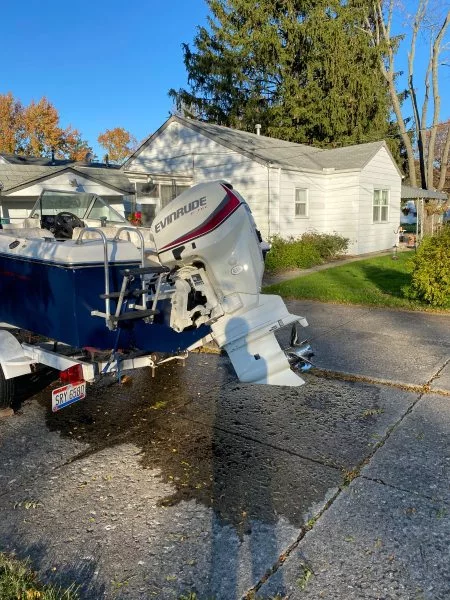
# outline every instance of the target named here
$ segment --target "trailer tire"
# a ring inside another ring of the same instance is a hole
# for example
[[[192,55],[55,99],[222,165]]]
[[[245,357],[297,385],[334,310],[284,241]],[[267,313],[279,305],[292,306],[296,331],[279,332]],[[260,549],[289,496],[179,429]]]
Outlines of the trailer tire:
[[[4,409],[10,407],[14,398],[14,393],[15,383],[14,378],[10,379],[5,379],[4,373],[2,368],[0,364],[0,409]]]

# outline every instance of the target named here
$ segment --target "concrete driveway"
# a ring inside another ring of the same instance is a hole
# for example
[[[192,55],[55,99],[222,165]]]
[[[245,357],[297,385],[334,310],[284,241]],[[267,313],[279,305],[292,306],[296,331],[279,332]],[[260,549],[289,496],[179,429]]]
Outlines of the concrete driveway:
[[[178,599],[194,591],[198,600],[230,600],[255,597],[354,599],[446,599],[450,597],[450,366],[450,319],[446,317],[292,301],[289,309],[308,318],[319,371],[299,389],[238,384],[225,357],[201,354],[191,356],[186,368],[167,366],[153,380],[148,372],[135,372],[129,385],[92,386],[87,400],[52,415],[48,389],[23,404],[16,416],[0,421],[0,548],[30,557],[43,579],[67,585],[75,581],[81,586],[80,598]]]

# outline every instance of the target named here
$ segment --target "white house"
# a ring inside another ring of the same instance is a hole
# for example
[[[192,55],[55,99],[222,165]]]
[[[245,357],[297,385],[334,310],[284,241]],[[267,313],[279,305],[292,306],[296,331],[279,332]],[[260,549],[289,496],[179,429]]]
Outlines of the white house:
[[[27,217],[41,192],[46,189],[80,191],[97,194],[107,200],[111,206],[123,215],[134,198],[134,188],[122,171],[113,168],[95,167],[63,160],[61,161],[42,158],[24,157],[2,154],[0,158],[0,218],[8,222]]]
[[[278,234],[284,237],[295,236],[312,229],[321,232],[338,232],[350,239],[349,253],[358,254],[391,248],[395,240],[394,231],[399,227],[402,176],[384,141],[327,150],[289,142],[184,118],[173,116],[144,142],[122,167],[123,171],[135,185],[144,187],[144,193],[136,199],[143,204],[151,204],[155,212],[187,186],[206,180],[224,179],[230,182],[248,201],[261,232],[267,237]],[[144,194],[146,184],[152,196]]]

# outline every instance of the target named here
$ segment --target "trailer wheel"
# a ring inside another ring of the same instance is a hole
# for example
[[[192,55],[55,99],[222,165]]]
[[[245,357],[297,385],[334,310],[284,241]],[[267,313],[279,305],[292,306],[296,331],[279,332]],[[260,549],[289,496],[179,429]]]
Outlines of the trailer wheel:
[[[4,373],[2,368],[0,364],[0,409],[8,408],[11,406],[14,396],[14,390],[15,384],[14,378],[10,379],[5,379]]]

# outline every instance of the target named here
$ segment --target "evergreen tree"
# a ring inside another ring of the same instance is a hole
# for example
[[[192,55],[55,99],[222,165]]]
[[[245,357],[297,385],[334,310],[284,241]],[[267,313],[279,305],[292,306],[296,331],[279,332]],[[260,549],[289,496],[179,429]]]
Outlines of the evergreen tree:
[[[254,132],[255,123],[261,123],[264,134],[292,141],[328,146],[377,140],[389,133],[389,100],[386,83],[379,71],[380,48],[374,45],[364,29],[370,16],[371,1],[365,0],[207,0],[211,11],[208,27],[200,27],[194,41],[194,51],[185,43],[183,50],[190,89],[170,90],[169,94],[175,101],[178,109],[199,119]]]

